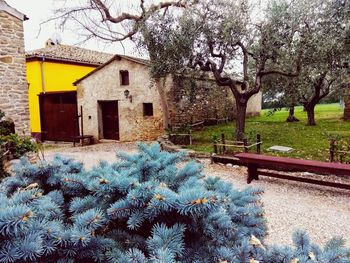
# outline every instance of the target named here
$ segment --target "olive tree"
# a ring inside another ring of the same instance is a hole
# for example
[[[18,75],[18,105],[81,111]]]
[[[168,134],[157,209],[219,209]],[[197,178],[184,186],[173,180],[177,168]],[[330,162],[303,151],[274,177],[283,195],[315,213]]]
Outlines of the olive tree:
[[[218,86],[227,86],[232,92],[236,102],[236,139],[241,141],[244,137],[246,113],[248,100],[260,91],[264,77],[272,75],[279,75],[287,77],[293,77],[297,75],[299,68],[299,54],[294,53],[300,40],[297,36],[298,29],[292,16],[281,17],[281,14],[285,15],[284,9],[288,9],[287,5],[281,6],[273,2],[262,16],[256,12],[257,8],[252,6],[248,0],[221,0],[215,1],[203,0],[179,12],[175,12],[165,17],[160,15],[146,22],[142,30],[142,43],[149,52],[152,63],[152,73],[155,78],[163,77],[167,74],[179,72],[185,68],[195,69],[209,73],[214,77]]]
[[[325,97],[341,91],[345,86],[347,79],[347,72],[346,63],[349,57],[349,53],[346,46],[347,26],[347,1],[329,0],[316,0],[311,2],[306,0],[290,1],[286,0],[285,3],[288,4],[293,13],[299,13],[295,18],[295,23],[299,23],[298,30],[300,38],[300,45],[295,46],[296,53],[300,54],[300,71],[297,77],[291,79],[281,78],[273,78],[273,83],[264,87],[270,92],[274,92],[278,86],[279,92],[284,94],[284,96],[280,96],[289,107],[297,102],[304,106],[307,113],[307,125],[316,125],[314,109],[316,105]]]
[[[284,107],[288,108],[288,117],[286,118],[286,122],[297,122],[300,120],[294,115],[295,107],[298,103],[298,93],[296,92],[297,88],[295,78],[288,78],[281,76],[270,76],[264,80],[262,91],[263,93],[263,100],[269,100],[270,102],[268,105],[272,108],[268,113],[273,113],[284,108]]]
[[[311,7],[306,5],[304,9],[305,14],[302,22],[304,26],[303,32],[304,36],[304,49],[303,68],[297,80],[298,84],[299,100],[306,110],[308,118],[307,125],[316,125],[315,119],[314,108],[322,99],[332,93],[338,92],[341,88],[345,87],[347,72],[345,65],[348,54],[345,48],[344,32],[345,28],[343,24],[342,14],[342,10],[336,5],[338,1],[315,1]]]

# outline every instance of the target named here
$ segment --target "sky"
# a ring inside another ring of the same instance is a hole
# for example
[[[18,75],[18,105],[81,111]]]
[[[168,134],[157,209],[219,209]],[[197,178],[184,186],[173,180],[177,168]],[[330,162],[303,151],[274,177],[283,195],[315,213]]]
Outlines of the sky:
[[[43,22],[53,17],[54,15],[53,11],[55,7],[57,7],[60,1],[54,0],[4,0],[10,5],[26,15],[30,19],[24,22],[25,47],[26,51],[43,48],[47,39],[58,33],[62,39],[62,44],[71,45],[75,45],[80,42],[79,36],[69,31],[62,32],[57,28],[53,22],[40,25]],[[132,55],[137,55],[133,46],[129,43],[127,43],[122,46],[118,43],[114,43],[109,45],[96,40],[92,40],[79,46],[86,48],[105,52]]]

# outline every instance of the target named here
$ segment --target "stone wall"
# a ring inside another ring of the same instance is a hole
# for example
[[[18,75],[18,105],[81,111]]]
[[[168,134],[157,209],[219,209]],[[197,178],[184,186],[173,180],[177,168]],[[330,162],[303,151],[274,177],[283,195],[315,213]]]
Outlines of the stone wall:
[[[148,68],[144,65],[125,59],[120,60],[115,60],[89,76],[78,83],[77,88],[78,107],[83,106],[84,116],[84,134],[92,135],[97,139],[103,139],[103,135],[101,119],[101,112],[99,112],[99,101],[118,100],[119,122],[119,133],[120,141],[134,141],[155,140],[164,132],[163,119],[163,115],[160,97],[154,83],[150,81]],[[127,70],[129,73],[129,85],[120,85],[120,70]],[[143,103],[153,103],[153,116],[144,116],[143,111]],[[129,90],[131,98],[125,98],[124,90]]]
[[[26,79],[24,45],[23,24],[22,20],[0,9],[0,109],[5,112],[6,116],[12,119],[15,124],[16,133],[30,135],[29,120],[28,97],[28,87]]]
[[[165,86],[168,104],[169,120],[169,124],[177,126],[213,119],[225,119],[232,120],[235,118],[236,112],[235,100],[232,93],[228,87],[221,87],[217,86],[214,80],[207,78],[206,79],[202,78],[193,79],[188,77],[175,76],[171,79],[167,78]],[[247,108],[247,116],[252,116],[259,115],[261,110],[261,93],[258,93],[249,100]]]

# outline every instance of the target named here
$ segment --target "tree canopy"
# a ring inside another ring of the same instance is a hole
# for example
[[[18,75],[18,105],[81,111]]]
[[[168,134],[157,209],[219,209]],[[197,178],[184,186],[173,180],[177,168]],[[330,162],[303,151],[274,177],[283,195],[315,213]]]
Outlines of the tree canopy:
[[[298,54],[301,54],[301,69],[297,77],[290,80],[283,78],[273,78],[267,85],[267,90],[274,91],[277,89],[284,94],[283,98],[289,107],[292,99],[292,104],[299,103],[303,105],[308,114],[308,125],[315,125],[314,110],[315,105],[328,95],[339,91],[344,88],[347,80],[347,67],[346,63],[349,57],[346,42],[346,11],[345,13],[346,2],[336,1],[314,1],[311,3],[308,1],[296,1],[290,4],[290,9],[297,10],[299,15],[296,18],[296,23],[300,24],[299,29],[300,45],[295,47]]]
[[[220,0],[215,2],[204,0],[185,8],[181,14],[176,13],[166,16],[158,15],[147,21],[142,29],[142,36],[141,43],[148,50],[152,63],[152,73],[154,77],[163,77],[167,74],[177,72],[187,68],[195,69],[212,74],[219,86],[228,86],[235,97],[237,113],[236,124],[236,138],[239,140],[243,139],[247,104],[249,98],[260,91],[264,77],[271,75],[280,75],[288,77],[296,76],[300,68],[300,55],[296,53],[296,46],[300,44],[300,40],[297,36],[298,24],[294,23],[292,16],[281,16],[284,7],[274,3],[264,12],[265,18],[253,18],[256,12],[256,6],[252,6],[250,2],[245,0],[233,1]]]

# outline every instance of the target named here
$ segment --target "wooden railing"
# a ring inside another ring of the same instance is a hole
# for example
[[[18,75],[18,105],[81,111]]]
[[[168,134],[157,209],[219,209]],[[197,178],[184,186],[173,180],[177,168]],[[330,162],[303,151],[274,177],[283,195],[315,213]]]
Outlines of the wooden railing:
[[[238,141],[226,140],[224,134],[221,134],[221,139],[213,143],[213,145],[214,153],[224,155],[229,153],[228,148],[237,149],[244,151],[245,152],[249,152],[252,148],[256,147],[256,153],[260,154],[261,152],[261,145],[262,143],[260,134],[257,134],[255,143],[249,144],[247,138],[242,141]],[[238,152],[234,152],[232,153],[236,153]],[[240,152],[242,151],[237,151]]]

